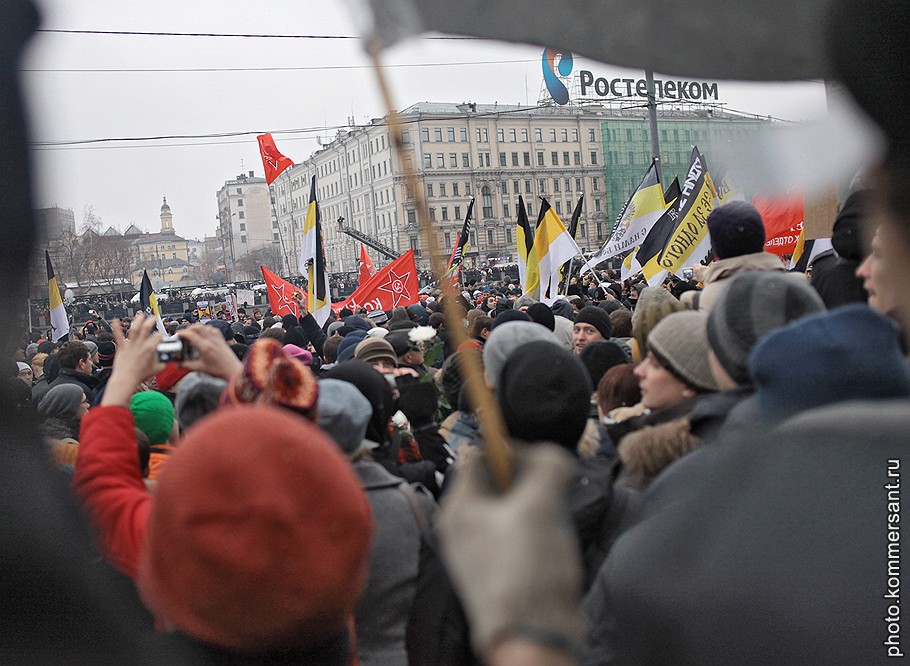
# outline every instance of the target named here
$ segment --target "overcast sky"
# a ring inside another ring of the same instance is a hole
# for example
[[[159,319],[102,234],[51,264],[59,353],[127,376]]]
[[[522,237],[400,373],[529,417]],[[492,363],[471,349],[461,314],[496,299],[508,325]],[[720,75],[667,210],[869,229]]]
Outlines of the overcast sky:
[[[22,66],[35,143],[110,138],[249,133],[234,137],[88,144],[65,149],[36,146],[37,206],[72,207],[80,225],[85,205],[91,205],[104,224],[123,230],[132,223],[150,231],[158,231],[161,197],[167,195],[178,234],[191,238],[214,234],[217,211],[216,190],[243,171],[263,173],[254,133],[273,131],[279,150],[299,163],[318,149],[317,136],[329,140],[351,116],[357,124],[385,115],[372,70],[357,40],[275,39],[38,34]],[[341,0],[305,1],[277,0],[267,3],[228,3],[216,0],[160,0],[156,3],[37,0],[44,13],[43,29],[317,35],[356,35],[347,4]],[[398,109],[419,101],[536,103],[541,87],[540,48],[477,40],[446,40],[415,38],[386,52],[384,56]],[[731,109],[792,120],[817,118],[825,113],[825,92],[821,83],[750,84],[719,82],[720,99]],[[575,69],[590,69],[600,76],[641,78],[640,74],[577,58]],[[95,72],[62,70],[214,69],[257,68],[261,71]],[[303,134],[282,134],[279,130],[304,130]],[[264,71],[260,68],[298,68],[293,70]]]

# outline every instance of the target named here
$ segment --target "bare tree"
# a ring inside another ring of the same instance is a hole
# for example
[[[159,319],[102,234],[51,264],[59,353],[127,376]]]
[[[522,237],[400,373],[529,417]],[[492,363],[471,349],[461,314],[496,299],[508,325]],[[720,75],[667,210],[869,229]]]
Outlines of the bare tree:
[[[88,266],[90,273],[90,279],[96,284],[108,289],[125,284],[131,284],[132,268],[132,249],[130,244],[123,236],[96,236],[92,234],[91,243],[87,244]]]
[[[252,250],[237,260],[235,266],[238,280],[258,280],[261,276],[260,265],[263,265],[277,273],[280,273],[283,265],[283,257],[280,247],[276,244],[270,244]]]
[[[81,230],[85,232],[90,230],[99,234],[102,223],[102,220],[100,216],[95,213],[94,206],[90,204],[86,204],[83,209],[83,213]]]

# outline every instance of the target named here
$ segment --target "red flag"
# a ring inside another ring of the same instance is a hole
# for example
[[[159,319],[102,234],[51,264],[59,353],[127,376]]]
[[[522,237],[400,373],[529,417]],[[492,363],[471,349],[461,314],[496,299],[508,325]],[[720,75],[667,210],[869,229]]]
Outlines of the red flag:
[[[257,136],[267,184],[271,185],[274,180],[285,170],[294,165],[293,161],[279,152],[270,133]]]
[[[344,302],[331,305],[336,312],[345,307],[352,309],[362,306],[369,311],[379,309],[391,309],[397,306],[405,306],[419,303],[419,286],[413,250],[409,250],[372,276],[366,283],[362,285]]]
[[[766,229],[766,241],[790,234],[791,229],[799,227],[804,219],[804,201],[802,191],[796,191],[785,195],[771,196],[756,195],[751,201],[761,214]]]
[[[280,316],[291,314],[299,318],[300,314],[300,310],[296,302],[293,298],[294,293],[298,290],[293,285],[267,269],[263,266],[260,266],[266,286],[268,298],[271,310],[275,315]],[[304,304],[306,301],[306,294],[303,294]]]
[[[375,267],[367,252],[362,242],[361,244],[359,266],[359,287],[363,287],[376,272]]]

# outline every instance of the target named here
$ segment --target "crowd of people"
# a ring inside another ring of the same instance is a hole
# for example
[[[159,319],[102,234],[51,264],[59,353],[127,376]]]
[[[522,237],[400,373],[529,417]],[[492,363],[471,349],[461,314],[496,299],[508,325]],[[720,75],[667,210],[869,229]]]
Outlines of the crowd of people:
[[[634,662],[658,649],[687,650],[691,636],[672,636],[672,623],[647,647],[630,641],[657,609],[684,621],[675,585],[688,589],[694,581],[668,581],[667,571],[694,563],[675,552],[693,538],[655,534],[653,526],[663,520],[743,433],[772,430],[814,409],[859,400],[908,399],[910,379],[901,329],[893,318],[896,301],[883,276],[880,228],[866,257],[859,242],[869,218],[856,193],[835,224],[833,262],[854,261],[849,272],[819,261],[810,280],[764,251],[764,227],[757,209],[740,201],[713,210],[707,222],[716,260],[697,279],[618,283],[611,271],[571,279],[567,295],[546,306],[511,280],[469,282],[461,293],[431,293],[416,304],[387,311],[342,311],[320,327],[311,314],[277,318],[268,310],[239,311],[238,321],[197,321],[193,312],[162,323],[180,349],[164,348],[154,316],[109,322],[100,315],[71,341],[26,343],[9,362],[7,382],[22,418],[37,414],[48,457],[70,481],[106,561],[129,580],[158,627],[170,628],[169,654],[242,655],[255,660],[299,659],[307,663],[473,663],[496,652],[501,642],[530,642],[549,659],[577,659],[584,663]],[[535,489],[526,504],[498,514],[487,494],[484,422],[493,408],[501,414],[518,467],[516,483]],[[496,404],[473,404],[465,388],[470,356],[479,364]],[[453,509],[438,534],[437,506],[475,505],[476,513]],[[748,483],[747,473],[712,478],[716,486]],[[541,532],[547,514],[568,519]],[[527,532],[509,544],[516,522]],[[859,249],[854,257],[841,240],[846,237]]]

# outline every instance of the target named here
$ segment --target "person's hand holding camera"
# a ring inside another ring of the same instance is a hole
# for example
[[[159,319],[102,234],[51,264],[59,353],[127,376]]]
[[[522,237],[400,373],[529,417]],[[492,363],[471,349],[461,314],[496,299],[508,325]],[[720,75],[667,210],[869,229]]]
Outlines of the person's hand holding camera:
[[[139,313],[135,316],[130,327],[128,339],[124,336],[120,322],[116,320],[112,332],[117,351],[114,358],[112,373],[108,381],[100,405],[105,406],[128,406],[131,398],[137,387],[141,382],[163,370],[164,364],[158,360],[157,347],[162,337],[156,330],[156,319]]]
[[[178,331],[177,335],[192,352],[184,355],[181,366],[192,371],[199,371],[212,376],[228,380],[241,372],[243,365],[227,344],[220,330],[213,326],[198,324]]]

